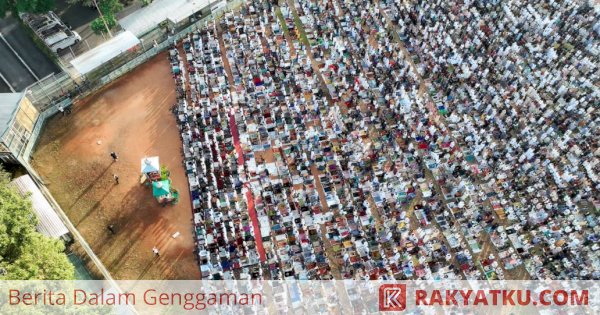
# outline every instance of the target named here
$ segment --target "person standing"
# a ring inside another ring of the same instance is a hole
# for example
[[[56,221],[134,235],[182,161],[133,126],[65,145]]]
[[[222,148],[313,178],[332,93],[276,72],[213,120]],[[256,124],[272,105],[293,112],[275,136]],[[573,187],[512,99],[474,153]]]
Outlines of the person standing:
[[[116,233],[114,229],[114,225],[112,224],[111,224],[107,226],[107,228],[111,233],[113,235]]]
[[[115,184],[119,184],[119,176],[115,174],[113,174],[113,179],[114,177]]]
[[[112,158],[114,163],[115,162],[118,160],[118,156],[115,152],[111,152],[110,155]]]
[[[160,255],[159,249],[157,247],[153,247],[153,249],[152,250],[155,257],[159,257]]]

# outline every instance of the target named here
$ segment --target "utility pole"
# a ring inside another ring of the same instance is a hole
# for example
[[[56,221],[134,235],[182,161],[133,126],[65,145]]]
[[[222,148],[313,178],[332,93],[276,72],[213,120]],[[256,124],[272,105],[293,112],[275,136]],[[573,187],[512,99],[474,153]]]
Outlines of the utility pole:
[[[105,18],[98,5],[97,0],[93,0],[94,4],[95,5],[104,24],[111,39],[113,36],[109,28]]]

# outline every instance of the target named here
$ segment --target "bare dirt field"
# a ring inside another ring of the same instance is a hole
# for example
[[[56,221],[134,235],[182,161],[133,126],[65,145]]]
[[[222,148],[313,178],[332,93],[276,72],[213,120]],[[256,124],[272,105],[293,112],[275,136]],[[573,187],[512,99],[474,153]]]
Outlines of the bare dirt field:
[[[101,91],[74,105],[72,114],[64,117],[58,115],[49,120],[39,141],[32,163],[47,184],[50,191],[108,269],[115,279],[200,279],[199,269],[193,251],[192,216],[188,184],[182,164],[181,150],[182,146],[176,121],[170,110],[176,101],[170,67],[165,54],[161,54]],[[151,188],[140,184],[140,162],[143,157],[159,155],[161,165],[166,165],[171,172],[172,185],[180,191],[180,202],[176,205],[161,206],[152,196]],[[114,163],[109,155],[112,150],[118,153],[120,159]],[[106,227],[110,224],[114,225],[117,234],[112,235]],[[154,258],[152,251],[155,245],[160,251],[160,257]],[[120,177],[119,185],[114,182],[113,173]],[[170,237],[177,232],[182,234],[176,238]]]

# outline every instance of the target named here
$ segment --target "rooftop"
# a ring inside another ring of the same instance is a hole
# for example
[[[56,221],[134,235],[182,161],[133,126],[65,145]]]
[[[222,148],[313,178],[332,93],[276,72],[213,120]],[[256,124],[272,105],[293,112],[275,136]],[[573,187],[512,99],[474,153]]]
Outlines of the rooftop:
[[[168,19],[175,23],[179,22],[202,9],[208,6],[212,2],[209,0],[156,0],[147,6],[119,20],[119,23],[123,29],[127,30],[138,36],[143,35],[154,28],[160,23]]]
[[[71,63],[81,75],[91,71],[117,56],[140,43],[140,41],[133,33],[126,31],[117,35],[108,41],[85,53],[72,60]]]
[[[20,100],[22,96],[22,93],[0,93],[0,135],[4,134],[7,129],[15,111],[17,108]]]

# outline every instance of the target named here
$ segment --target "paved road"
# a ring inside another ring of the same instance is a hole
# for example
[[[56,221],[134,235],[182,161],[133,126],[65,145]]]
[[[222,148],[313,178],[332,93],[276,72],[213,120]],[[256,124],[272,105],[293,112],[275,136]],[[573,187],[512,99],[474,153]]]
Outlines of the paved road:
[[[67,62],[73,58],[71,51],[76,55],[79,55],[104,42],[105,40],[103,36],[94,34],[89,25],[91,22],[99,16],[98,11],[92,7],[86,7],[80,4],[69,4],[67,0],[57,0],[56,3],[55,13],[60,16],[64,23],[69,26],[80,35],[82,39],[80,43],[72,46],[61,53],[61,58]]]
[[[17,19],[10,16],[0,20],[0,32],[11,47],[18,53],[21,58],[31,69],[37,77],[42,78],[52,73],[56,73],[60,72],[59,68],[42,52],[37,48],[29,36],[19,23]],[[0,68],[0,72],[12,86],[16,91],[20,91],[36,81],[35,78],[6,44],[4,41],[0,40]],[[2,82],[0,82],[0,91],[11,90]]]
[[[16,92],[21,91],[31,84],[35,82],[35,78],[20,61],[17,57],[4,42],[0,40],[0,54],[2,61],[0,64],[0,72],[4,78],[12,87]]]
[[[79,4],[70,4],[65,0],[56,0],[56,7],[54,10],[55,13],[60,16],[64,23],[73,28],[71,29],[76,29],[82,26],[85,26],[99,16],[98,12],[95,8],[91,7],[86,7]]]
[[[0,78],[0,93],[10,93],[12,92],[9,86],[6,84]]]
[[[99,16],[97,9],[91,7],[87,7],[80,4],[69,4],[67,0],[57,0],[54,11],[62,19],[65,24],[69,26],[81,36],[81,42],[66,49],[61,53],[61,57],[64,62],[68,62],[76,56],[78,56],[92,49],[105,42],[109,39],[108,35],[96,35],[91,29],[89,24]],[[133,1],[117,14],[117,20],[124,17],[141,8],[141,1]],[[120,27],[118,26],[111,31],[115,36],[119,31]]]

